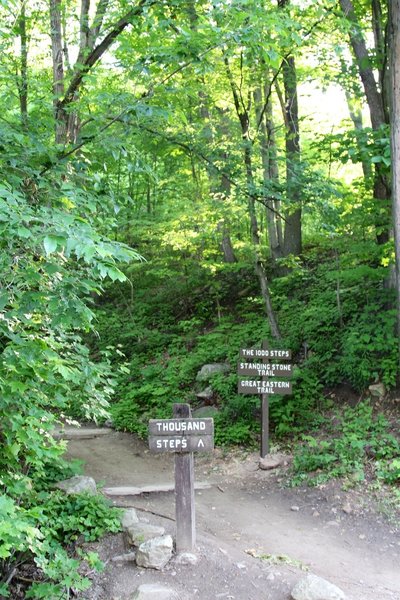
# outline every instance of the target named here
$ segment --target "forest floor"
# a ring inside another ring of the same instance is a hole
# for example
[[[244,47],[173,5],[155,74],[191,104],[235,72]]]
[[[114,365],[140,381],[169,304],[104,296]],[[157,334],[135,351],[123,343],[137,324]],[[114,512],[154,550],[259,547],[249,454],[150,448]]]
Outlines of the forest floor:
[[[92,589],[79,597],[94,600],[128,600],[139,585],[145,583],[161,583],[176,590],[182,600],[196,598],[200,600],[289,600],[291,588],[308,572],[321,576],[345,591],[347,600],[400,600],[400,514],[390,507],[384,496],[379,498],[364,486],[344,490],[341,482],[333,481],[318,487],[285,487],[288,477],[287,468],[265,472],[258,468],[258,454],[240,451],[224,453],[216,449],[212,455],[195,455],[196,481],[210,484],[208,488],[196,491],[197,564],[184,566],[172,561],[161,571],[142,569],[131,563],[120,564],[111,558],[124,552],[122,535],[109,536],[98,543],[87,545],[98,552],[107,567],[102,573],[94,575]],[[140,486],[173,482],[174,459],[172,454],[151,455],[144,442],[132,435],[110,430],[110,434],[90,439],[73,439],[68,442],[68,457],[84,460],[84,472],[103,486]],[[156,492],[136,496],[112,497],[117,506],[135,506],[140,518],[164,526],[167,532],[174,536],[175,524],[174,492]]]

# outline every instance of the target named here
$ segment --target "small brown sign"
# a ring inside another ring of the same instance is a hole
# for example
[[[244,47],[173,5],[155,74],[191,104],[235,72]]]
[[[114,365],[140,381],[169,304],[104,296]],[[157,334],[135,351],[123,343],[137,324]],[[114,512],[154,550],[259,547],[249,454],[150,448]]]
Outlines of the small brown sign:
[[[237,368],[237,373],[240,375],[245,375],[265,377],[277,377],[292,378],[293,374],[293,367],[290,363],[277,364],[273,363],[251,362],[239,362]]]
[[[244,380],[239,380],[238,389],[238,393],[252,395],[264,394],[273,395],[290,395],[292,392],[292,386],[291,382],[285,381],[270,380],[268,381]]]
[[[171,453],[182,452],[208,452],[214,450],[214,439],[213,435],[188,435],[187,437],[183,436],[172,436],[149,436],[149,447],[150,451],[158,453],[171,452]]]
[[[183,437],[190,436],[203,436],[207,435],[212,436],[214,433],[214,423],[212,418],[189,418],[187,419],[153,419],[149,420],[149,425],[148,430],[150,436],[179,436]]]
[[[277,349],[250,348],[248,349],[240,349],[240,356],[244,358],[253,359],[274,359],[287,360],[291,359],[292,355],[291,350]]]

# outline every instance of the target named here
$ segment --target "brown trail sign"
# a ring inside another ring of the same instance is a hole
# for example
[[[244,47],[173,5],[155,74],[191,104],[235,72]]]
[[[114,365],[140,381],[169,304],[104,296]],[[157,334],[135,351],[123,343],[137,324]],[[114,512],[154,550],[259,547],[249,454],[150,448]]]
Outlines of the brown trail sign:
[[[291,364],[285,363],[281,364],[257,362],[239,362],[237,366],[237,373],[240,375],[246,375],[264,377],[277,377],[292,378],[293,374],[293,368]]]
[[[250,395],[264,394],[275,395],[290,395],[292,392],[292,383],[285,381],[280,381],[272,380],[268,381],[246,380],[240,380],[238,384],[238,393]]]
[[[292,355],[290,350],[277,349],[259,348],[252,348],[248,349],[240,349],[240,356],[246,358],[262,358],[270,360],[271,359],[290,360]]]
[[[195,511],[194,488],[194,467],[193,452],[208,451],[214,449],[214,424],[212,418],[196,419],[192,418],[189,404],[174,404],[174,419],[164,419],[158,420],[154,419],[149,421],[149,449],[154,452],[175,452],[175,501],[176,523],[176,552],[193,551],[195,544]]]
[[[244,360],[238,363],[237,371],[238,375],[247,375],[251,376],[262,377],[261,380],[240,379],[238,383],[238,393],[249,395],[261,395],[261,442],[260,455],[263,459],[269,452],[269,395],[287,395],[292,393],[292,385],[290,381],[270,379],[272,377],[280,377],[286,379],[290,379],[293,375],[292,365],[285,363],[282,364],[274,362],[278,360],[290,360],[292,356],[291,351],[286,349],[272,349],[268,347],[268,342],[264,341],[261,348],[246,348],[240,350],[240,355]]]

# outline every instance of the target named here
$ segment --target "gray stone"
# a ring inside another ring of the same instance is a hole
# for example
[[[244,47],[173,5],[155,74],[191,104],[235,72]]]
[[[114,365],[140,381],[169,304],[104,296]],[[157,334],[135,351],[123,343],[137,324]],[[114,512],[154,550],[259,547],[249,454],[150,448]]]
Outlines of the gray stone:
[[[217,373],[228,373],[230,370],[230,365],[226,363],[210,363],[203,366],[196,376],[196,381],[202,382],[205,381],[209,381],[211,376]]]
[[[275,469],[281,466],[287,465],[289,461],[289,457],[283,454],[275,453],[277,454],[270,454],[264,457],[259,459],[259,468],[263,470],[270,470]]]
[[[125,529],[125,534],[127,542],[131,545],[138,546],[143,543],[153,538],[156,538],[164,535],[165,531],[164,527],[156,526],[142,522],[138,522],[132,524]]]
[[[122,563],[131,562],[135,561],[136,557],[136,553],[134,552],[129,552],[124,554],[113,557],[112,560],[113,562]]]
[[[193,411],[193,417],[200,418],[214,417],[219,412],[217,408],[213,406],[203,406]]]
[[[56,482],[55,487],[62,490],[67,494],[71,494],[88,493],[96,496],[97,491],[96,484],[95,480],[91,477],[85,476],[75,476],[71,478],[57,483]]]
[[[378,398],[382,398],[384,397],[386,393],[386,389],[384,384],[382,383],[378,383],[370,385],[368,389],[371,395]]]
[[[181,553],[176,557],[175,562],[177,564],[186,566],[187,565],[195,565],[197,564],[199,559],[198,558],[195,554],[187,552],[182,552],[184,553]]]
[[[294,600],[345,600],[345,594],[341,589],[327,581],[313,574],[309,574],[309,575],[300,580],[293,589],[291,593],[291,598]]]
[[[133,508],[129,508],[124,511],[124,512],[121,518],[121,524],[123,529],[126,529],[135,524],[139,522],[139,518],[138,517],[135,509]]]
[[[196,392],[196,397],[200,399],[200,400],[209,401],[213,398],[214,392],[211,386],[208,386],[203,390],[197,393]]]
[[[172,589],[159,584],[141,584],[136,590],[130,600],[179,600],[180,596]]]
[[[90,428],[84,427],[80,428],[72,427],[63,427],[65,428],[54,430],[53,436],[55,439],[72,440],[76,439],[81,440],[91,439],[110,434],[111,430],[108,428]]]
[[[170,535],[166,535],[148,540],[140,545],[137,551],[136,560],[137,565],[145,568],[162,569],[169,561],[171,559],[173,546],[173,540]]]

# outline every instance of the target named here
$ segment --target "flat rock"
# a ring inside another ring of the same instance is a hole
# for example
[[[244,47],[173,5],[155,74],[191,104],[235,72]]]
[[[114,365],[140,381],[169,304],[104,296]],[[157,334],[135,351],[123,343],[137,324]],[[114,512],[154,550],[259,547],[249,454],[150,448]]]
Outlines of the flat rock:
[[[134,552],[129,552],[124,554],[116,556],[112,558],[112,562],[123,563],[131,562],[135,561],[136,557],[136,553]]]
[[[75,476],[73,477],[55,484],[55,487],[62,490],[67,494],[71,494],[88,493],[93,495],[97,495],[97,489],[95,480],[91,477],[85,476]]]
[[[259,468],[263,470],[271,470],[286,465],[289,461],[289,457],[283,454],[277,453],[275,454],[270,454],[264,457],[259,459]]]
[[[180,596],[172,589],[159,584],[141,584],[135,591],[133,595],[129,600],[179,600]]]
[[[345,600],[345,594],[341,589],[329,582],[313,574],[309,574],[298,582],[291,592],[291,598],[294,600]]]
[[[203,406],[193,411],[193,417],[200,418],[214,417],[219,412],[217,408],[213,406]]]
[[[109,487],[103,489],[103,493],[109,496],[124,496],[139,495],[145,493],[155,493],[175,491],[175,484],[171,482],[172,483],[160,484],[146,485],[138,487],[139,486],[127,486]],[[211,486],[211,484],[207,482],[195,482],[194,488],[198,490],[205,489],[209,489]]]
[[[163,568],[168,563],[172,556],[173,540],[170,535],[166,535],[148,540],[140,545],[137,551],[136,560],[137,565],[146,568],[151,568],[159,570]]]
[[[203,390],[196,393],[196,397],[200,399],[200,400],[209,401],[213,398],[214,392],[212,387],[210,386],[209,386],[204,389]]]
[[[369,386],[368,389],[371,395],[378,398],[382,398],[384,397],[386,393],[386,389],[384,384],[382,383],[377,383]]]
[[[90,439],[106,435],[110,435],[113,431],[109,428],[79,428],[68,427],[60,429],[54,431],[53,436],[56,439],[72,440],[73,439]]]
[[[141,522],[137,522],[132,524],[125,529],[125,534],[127,542],[131,545],[138,546],[147,541],[153,538],[157,538],[165,534],[165,530],[163,527],[152,525],[148,523]]]
[[[198,556],[192,553],[186,552],[182,552],[176,556],[175,563],[177,564],[186,566],[187,565],[196,565],[198,562]]]
[[[135,524],[139,522],[139,518],[138,518],[136,510],[133,508],[127,508],[123,513],[121,519],[121,524],[123,529],[126,529]]]
[[[196,375],[196,381],[201,382],[209,380],[211,376],[217,373],[228,373],[230,370],[230,365],[226,363],[211,363],[209,364],[205,364]]]

